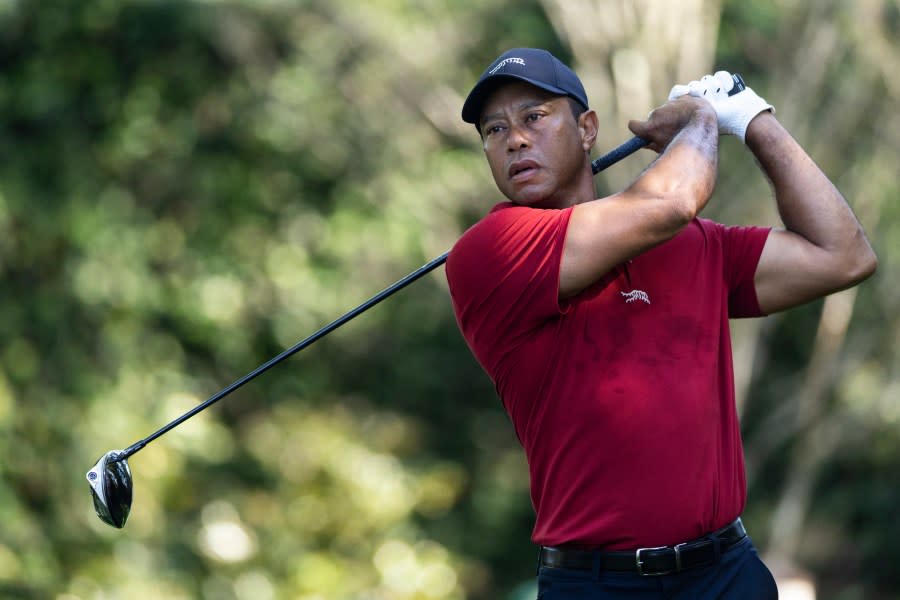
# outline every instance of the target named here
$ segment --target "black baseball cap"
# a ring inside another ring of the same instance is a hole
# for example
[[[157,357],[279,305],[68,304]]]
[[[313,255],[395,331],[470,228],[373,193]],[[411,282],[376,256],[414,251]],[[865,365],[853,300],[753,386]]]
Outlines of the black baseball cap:
[[[462,121],[478,125],[484,102],[500,80],[512,78],[524,81],[549,92],[573,98],[588,109],[587,97],[582,83],[576,74],[567,66],[546,50],[531,48],[516,48],[504,52],[486,69],[467,97],[462,110]]]

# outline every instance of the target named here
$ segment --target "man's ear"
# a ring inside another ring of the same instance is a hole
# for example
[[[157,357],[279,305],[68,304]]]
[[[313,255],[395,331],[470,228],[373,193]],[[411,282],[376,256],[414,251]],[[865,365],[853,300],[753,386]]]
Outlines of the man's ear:
[[[599,120],[595,111],[589,109],[578,116],[578,126],[582,141],[584,151],[589,152],[592,150],[597,138],[599,126]]]

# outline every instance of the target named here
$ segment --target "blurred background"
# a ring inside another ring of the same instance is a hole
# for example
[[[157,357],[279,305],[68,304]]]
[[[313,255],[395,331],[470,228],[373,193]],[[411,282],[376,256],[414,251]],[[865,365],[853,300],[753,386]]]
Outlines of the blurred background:
[[[104,452],[132,444],[438,254],[498,200],[474,130],[458,118],[463,97],[492,58],[512,46],[544,46],[577,68],[603,124],[597,155],[628,139],[627,119],[644,117],[678,83],[720,68],[740,72],[840,187],[867,229],[881,263],[876,276],[855,289],[771,318],[734,323],[738,394],[746,444],[749,487],[748,527],[781,583],[784,599],[900,599],[900,359],[900,207],[897,176],[900,157],[900,1],[604,0],[206,0],[0,0],[0,597],[57,599],[532,599],[535,550],[528,541],[532,520],[523,455],[498,399],[456,331],[442,268],[157,441],[130,460],[136,489],[131,517],[122,531],[103,524],[93,513],[85,473]],[[768,186],[737,139],[723,139],[719,187],[705,215],[730,224],[779,224]],[[597,177],[599,195],[625,186],[652,158],[645,151]]]

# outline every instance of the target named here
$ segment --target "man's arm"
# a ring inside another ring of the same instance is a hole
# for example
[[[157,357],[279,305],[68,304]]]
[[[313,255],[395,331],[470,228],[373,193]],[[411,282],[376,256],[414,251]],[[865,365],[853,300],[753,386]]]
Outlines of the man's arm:
[[[577,205],[573,209],[568,226],[561,264],[559,298],[565,298],[575,295],[596,281],[615,266],[675,236],[703,209],[714,189],[718,154],[718,133],[716,113],[706,101],[695,98],[685,97],[668,103],[655,110],[646,121],[631,121],[628,126],[636,135],[651,141],[650,148],[662,153],[627,189],[617,194]]]
[[[768,314],[798,305],[854,285],[870,276],[876,269],[877,259],[860,224],[841,194],[814,162],[770,112],[762,112],[751,121],[746,133],[746,143],[773,186],[778,209],[785,228],[773,230],[766,241],[755,275],[754,282],[761,311]]]

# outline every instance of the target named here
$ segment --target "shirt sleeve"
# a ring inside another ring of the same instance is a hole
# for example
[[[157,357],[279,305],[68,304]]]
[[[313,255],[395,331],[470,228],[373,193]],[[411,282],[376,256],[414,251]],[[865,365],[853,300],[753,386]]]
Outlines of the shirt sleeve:
[[[445,270],[457,321],[465,339],[483,368],[495,380],[504,356],[518,344],[529,331],[562,312],[558,298],[561,258],[571,209],[557,210],[534,209],[503,203],[463,235],[450,252]]]
[[[765,316],[759,306],[754,283],[755,274],[764,245],[771,229],[763,227],[730,226],[721,226],[724,274],[728,289],[729,318],[740,318]]]

